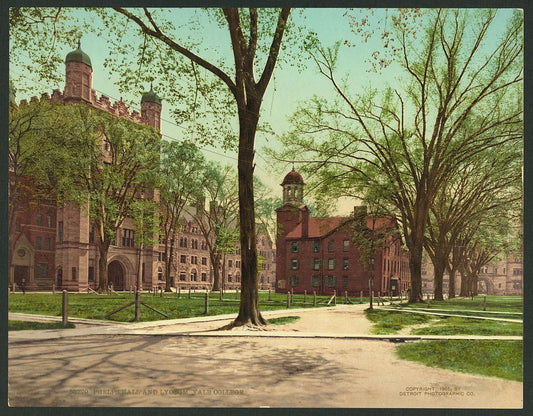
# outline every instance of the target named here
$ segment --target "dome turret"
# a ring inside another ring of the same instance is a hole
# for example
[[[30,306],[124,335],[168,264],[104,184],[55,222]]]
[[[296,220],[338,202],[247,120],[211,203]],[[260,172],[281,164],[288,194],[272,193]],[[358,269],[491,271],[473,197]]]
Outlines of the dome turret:
[[[141,102],[141,103],[146,102],[151,102],[155,103],[160,104],[162,103],[162,99],[153,91],[152,83],[149,90],[151,91],[146,92],[142,95]]]
[[[304,182],[302,177],[293,167],[292,171],[287,174],[284,179],[281,185],[283,188],[283,205],[287,204],[299,206],[303,204],[303,192]]]
[[[72,51],[67,54],[65,59],[65,63],[70,62],[81,62],[87,65],[92,67],[91,61],[89,56],[84,52],[81,49],[81,43],[78,39],[78,46],[76,50]]]

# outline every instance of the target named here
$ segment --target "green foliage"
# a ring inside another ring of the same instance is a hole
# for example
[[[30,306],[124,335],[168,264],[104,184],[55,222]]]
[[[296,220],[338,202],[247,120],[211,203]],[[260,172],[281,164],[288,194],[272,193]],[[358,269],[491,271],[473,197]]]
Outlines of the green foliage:
[[[442,341],[426,341],[414,343],[407,343],[397,347],[397,353],[399,358],[411,361],[420,362],[428,366],[448,369],[461,372],[501,378],[518,381],[523,381],[523,341],[461,340],[444,340]]]

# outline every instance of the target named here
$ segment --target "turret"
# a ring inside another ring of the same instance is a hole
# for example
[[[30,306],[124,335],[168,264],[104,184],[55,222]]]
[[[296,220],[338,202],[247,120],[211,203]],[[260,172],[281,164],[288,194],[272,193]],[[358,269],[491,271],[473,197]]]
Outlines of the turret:
[[[142,122],[157,129],[157,130],[161,130],[161,118],[162,100],[153,90],[153,88],[151,84],[150,91],[143,94],[141,100],[141,116]]]
[[[78,101],[83,100],[87,102],[91,102],[92,92],[92,77],[93,71],[90,58],[86,53],[81,50],[81,44],[78,40],[78,48],[72,52],[68,53],[65,59],[66,75],[66,82],[64,94],[65,101]]]

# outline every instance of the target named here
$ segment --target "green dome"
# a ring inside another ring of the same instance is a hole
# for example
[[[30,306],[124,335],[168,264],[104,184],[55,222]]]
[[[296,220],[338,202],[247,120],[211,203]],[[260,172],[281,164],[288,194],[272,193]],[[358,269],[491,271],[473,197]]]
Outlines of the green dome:
[[[152,84],[150,90],[150,91],[143,94],[141,99],[141,103],[144,102],[153,102],[159,104],[163,103],[162,102],[162,99],[153,91]]]
[[[67,54],[65,61],[65,63],[70,62],[81,62],[86,64],[87,65],[92,67],[90,58],[89,57],[86,53],[82,51],[80,45],[80,41],[78,41],[78,48],[75,50]]]

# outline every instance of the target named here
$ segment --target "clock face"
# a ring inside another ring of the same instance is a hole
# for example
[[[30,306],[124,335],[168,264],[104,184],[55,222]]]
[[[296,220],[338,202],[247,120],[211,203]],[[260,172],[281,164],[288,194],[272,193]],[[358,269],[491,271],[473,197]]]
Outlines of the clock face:
[[[17,253],[20,257],[24,257],[26,253],[25,249],[19,249]]]

